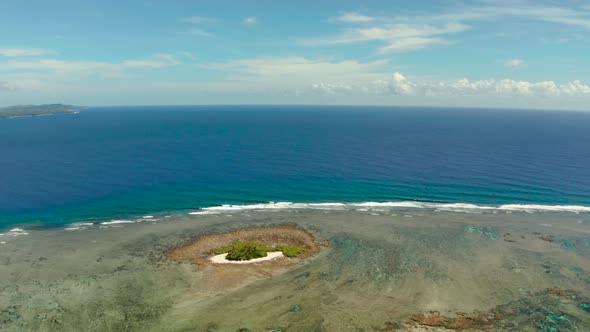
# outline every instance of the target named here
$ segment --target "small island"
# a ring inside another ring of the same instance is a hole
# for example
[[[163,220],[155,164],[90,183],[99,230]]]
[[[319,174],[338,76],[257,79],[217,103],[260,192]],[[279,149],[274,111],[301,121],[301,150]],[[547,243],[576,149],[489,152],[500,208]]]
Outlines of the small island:
[[[9,118],[18,117],[37,116],[68,113],[75,113],[81,110],[84,107],[62,104],[44,104],[42,105],[21,105],[5,107],[0,108],[0,118]]]
[[[214,251],[215,256],[211,257],[210,260],[215,263],[250,263],[270,260],[281,257],[285,257],[294,258],[306,252],[308,248],[292,245],[284,244],[273,246],[269,246],[255,240],[249,241],[237,241],[227,246],[222,247]]]
[[[327,246],[326,242],[318,242],[312,234],[301,228],[285,226],[278,227],[266,227],[243,229],[221,234],[210,234],[199,237],[185,244],[172,249],[169,253],[169,259],[176,260],[188,260],[198,265],[223,264],[245,264],[262,262],[282,265],[290,259],[300,259],[309,257],[318,253],[321,246]],[[279,260],[284,257],[287,261]]]

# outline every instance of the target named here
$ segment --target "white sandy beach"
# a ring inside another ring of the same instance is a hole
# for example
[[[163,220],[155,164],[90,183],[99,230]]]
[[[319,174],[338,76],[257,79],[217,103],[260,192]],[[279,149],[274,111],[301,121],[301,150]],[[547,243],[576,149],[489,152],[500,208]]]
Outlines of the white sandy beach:
[[[245,261],[234,261],[226,259],[227,253],[213,256],[210,259],[211,262],[217,264],[251,264],[266,261],[272,260],[281,257],[285,257],[281,251],[274,251],[272,252],[268,252],[266,257],[257,258]]]

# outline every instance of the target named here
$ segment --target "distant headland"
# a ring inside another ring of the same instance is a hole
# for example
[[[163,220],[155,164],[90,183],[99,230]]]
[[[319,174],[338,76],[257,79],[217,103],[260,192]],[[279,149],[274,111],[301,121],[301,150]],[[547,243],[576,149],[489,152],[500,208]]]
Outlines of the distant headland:
[[[22,117],[29,116],[36,116],[56,114],[67,113],[75,113],[84,108],[80,106],[67,105],[63,104],[44,104],[42,105],[22,105],[12,106],[0,108],[0,118]]]

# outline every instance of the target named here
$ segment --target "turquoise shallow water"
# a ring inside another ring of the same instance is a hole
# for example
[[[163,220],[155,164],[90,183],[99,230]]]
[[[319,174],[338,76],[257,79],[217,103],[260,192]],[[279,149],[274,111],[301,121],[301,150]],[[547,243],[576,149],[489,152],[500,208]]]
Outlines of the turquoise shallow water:
[[[123,218],[135,215],[193,211],[198,208],[226,204],[250,204],[273,201],[308,202],[415,202],[466,203],[490,206],[509,204],[574,205],[583,210],[590,202],[590,113],[462,109],[282,106],[188,106],[184,107],[91,108],[78,114],[0,120],[0,227],[5,228],[26,222],[42,227],[67,224],[77,220]]]

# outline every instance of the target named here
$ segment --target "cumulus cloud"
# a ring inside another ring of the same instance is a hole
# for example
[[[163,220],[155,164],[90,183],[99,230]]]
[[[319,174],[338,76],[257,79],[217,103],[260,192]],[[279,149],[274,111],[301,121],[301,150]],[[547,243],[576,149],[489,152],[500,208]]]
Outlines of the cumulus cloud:
[[[354,89],[365,93],[384,95],[392,94],[395,95],[414,95],[416,92],[417,84],[409,80],[403,75],[397,72],[396,71],[393,75],[358,86]]]
[[[418,98],[425,100],[430,97],[481,97],[524,98],[552,98],[556,100],[567,98],[590,97],[590,86],[580,81],[558,83],[552,80],[532,81],[509,79],[491,79],[473,80],[465,78],[455,80],[410,78],[399,72],[391,72],[391,64],[387,61],[360,62],[356,61],[329,61],[325,59],[316,59],[301,57],[287,57],[283,58],[258,58],[208,64],[206,68],[227,73],[226,82],[238,82],[243,86],[245,81],[249,87],[254,89],[290,91],[299,96],[307,94],[334,96],[340,95],[345,96],[401,96]]]
[[[521,68],[526,66],[526,62],[524,60],[520,59],[509,59],[505,61],[504,60],[504,65],[511,68]]]
[[[505,79],[498,80],[492,79],[472,81],[466,78],[455,80],[438,80],[422,81],[409,79],[400,73],[396,72],[386,79],[377,80],[364,84],[348,87],[348,91],[381,95],[415,96],[420,97],[447,96],[476,96],[487,97],[492,96],[518,98],[537,97],[590,97],[590,86],[578,81],[574,81],[563,84],[558,84],[553,81],[543,81],[533,82],[521,80]],[[310,88],[315,91],[328,91],[326,83],[315,83]],[[333,89],[331,94],[338,90]]]
[[[330,95],[339,95],[346,94],[353,91],[353,87],[349,85],[340,84],[320,83],[315,83],[310,87],[314,90],[319,91],[323,94]]]
[[[37,48],[0,48],[0,56],[7,57],[16,57],[39,56],[52,54],[55,54],[55,51],[47,49]]]
[[[590,95],[590,86],[586,85],[582,83],[578,80],[576,80],[560,86],[560,90],[563,94],[568,95],[574,96],[585,95]]]
[[[257,23],[257,18],[255,17],[247,17],[243,19],[242,22],[243,23],[247,25],[253,25]]]
[[[337,21],[349,23],[364,23],[373,21],[374,19],[373,17],[364,15],[354,12],[343,12],[338,16],[336,17],[332,20]]]

